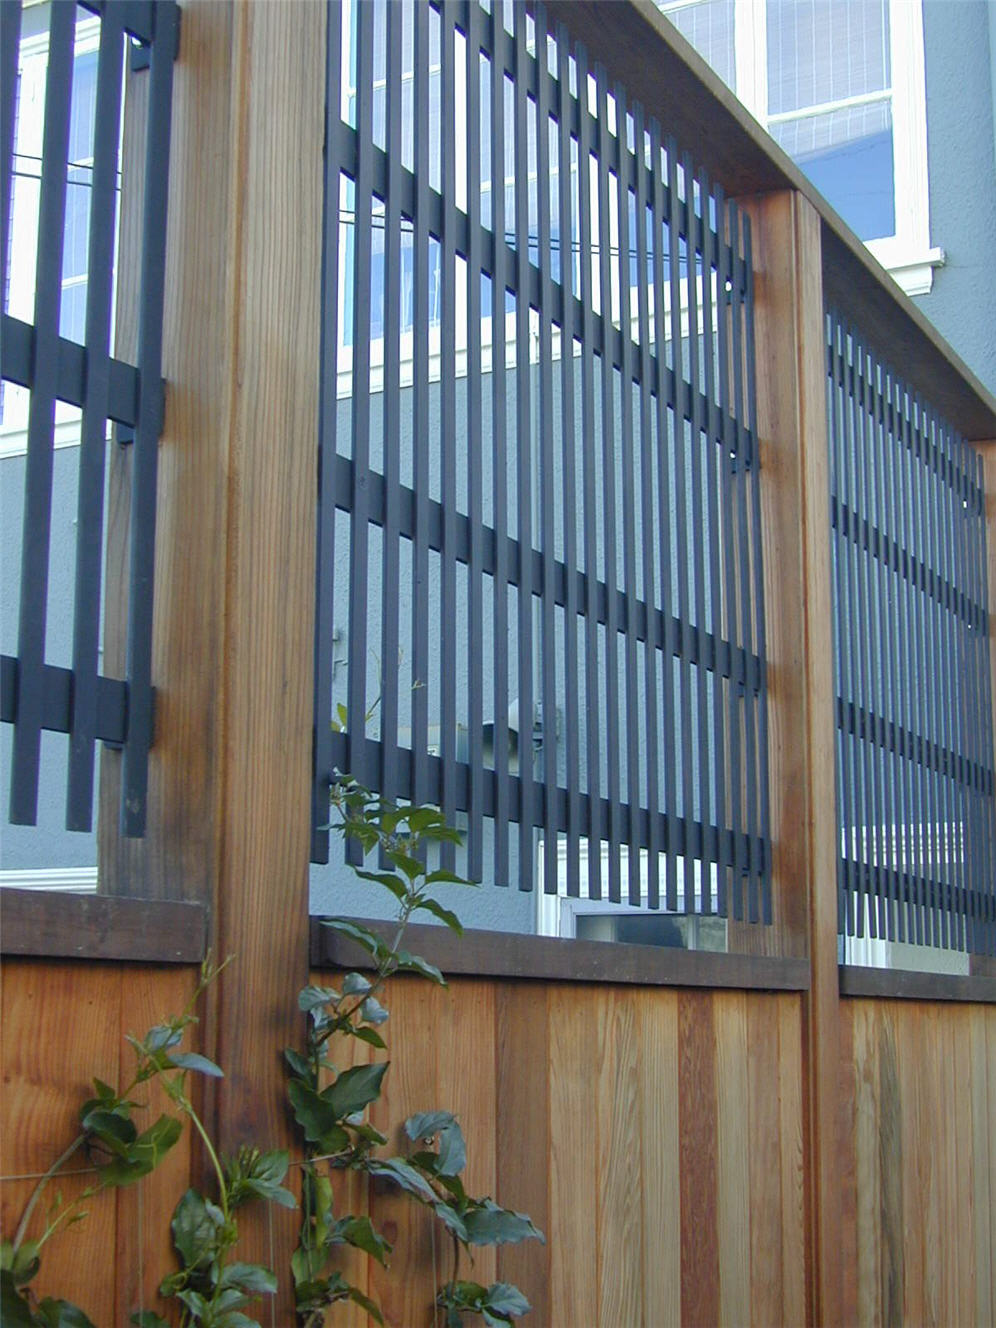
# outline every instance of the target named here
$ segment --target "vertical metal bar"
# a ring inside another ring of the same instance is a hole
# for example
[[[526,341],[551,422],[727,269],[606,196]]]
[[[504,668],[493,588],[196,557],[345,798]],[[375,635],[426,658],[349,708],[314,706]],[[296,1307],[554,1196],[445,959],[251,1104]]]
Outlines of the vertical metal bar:
[[[18,1],[0,5],[0,295],[7,290],[10,253],[10,218],[12,203],[12,192],[19,51],[21,16],[21,5]]]
[[[688,320],[688,359],[689,415],[691,445],[690,468],[690,489],[683,494],[691,509],[691,556],[687,571],[691,579],[688,608],[695,616],[695,630],[698,642],[692,724],[697,740],[693,762],[693,778],[696,805],[694,819],[702,828],[702,841],[698,856],[701,903],[694,899],[695,872],[692,873],[693,898],[688,898],[690,856],[686,837],[685,872],[685,912],[712,913],[711,876],[709,872],[706,833],[710,803],[708,785],[709,770],[705,605],[706,534],[702,523],[703,494],[702,436],[707,420],[703,420],[699,338],[698,237],[699,226],[696,205],[697,182],[689,155],[685,154],[681,160],[685,185],[686,281]],[[691,666],[689,661],[688,676],[691,691]],[[686,812],[686,828],[690,818]]]
[[[332,767],[331,703],[333,664],[335,541],[335,466],[337,434],[338,322],[340,201],[340,166],[336,150],[340,117],[340,91],[342,12],[340,0],[330,0],[327,32],[325,106],[325,157],[323,187],[323,219],[318,476],[314,714],[311,860],[322,864],[329,861],[329,831],[324,828],[328,822]]]
[[[414,319],[413,324],[413,478],[415,518],[412,613],[412,656],[413,678],[412,709],[412,800],[417,804],[425,803],[429,797],[428,764],[429,586],[429,298],[430,281],[429,262],[429,98],[430,66],[429,5],[415,5],[414,40],[414,92],[415,128],[414,136],[415,204],[413,256]]]
[[[947,871],[947,939],[949,948],[960,948],[960,888],[963,883],[962,863],[952,849],[952,838],[957,822],[959,801],[957,752],[958,740],[954,719],[954,700],[966,682],[958,670],[959,663],[956,636],[956,621],[951,604],[945,605],[939,601],[934,608],[938,623],[938,644],[942,654],[942,674],[958,680],[953,687],[937,688],[941,719],[941,745],[949,755],[945,762],[942,841]],[[943,581],[956,588],[959,583],[956,542],[958,515],[957,475],[950,429],[938,419],[935,426],[939,453],[943,461],[944,484],[939,493],[944,503],[939,525],[940,565]]]
[[[895,416],[892,406],[894,395],[894,377],[891,370],[883,369],[881,388],[882,511],[881,524],[889,554],[884,560],[885,604],[887,611],[885,633],[888,663],[886,678],[886,717],[896,737],[891,754],[890,841],[891,865],[895,890],[895,917],[898,939],[905,942],[911,938],[910,897],[905,853],[906,831],[906,762],[898,736],[902,730],[901,697],[903,635],[901,619],[898,613],[898,596],[894,592],[901,575],[900,564],[890,551],[901,548],[896,507],[896,482],[901,446],[895,426]]]
[[[469,227],[467,262],[467,369],[468,511],[470,528],[469,589],[468,688],[470,782],[469,791],[468,876],[479,881],[483,876],[483,816],[484,796],[483,707],[483,587],[482,370],[481,337],[482,333],[481,172],[481,47],[482,10],[476,0],[470,0],[466,38],[467,134],[467,199]]]
[[[609,841],[609,898],[613,903],[621,900],[620,854],[622,810],[620,805],[618,611],[618,561],[616,507],[616,467],[614,389],[612,296],[613,284],[609,190],[609,164],[613,150],[608,125],[608,98],[607,75],[603,67],[596,66],[596,79],[598,94],[598,178],[599,256],[602,345],[601,439],[602,443],[601,472],[605,582],[607,595],[605,669],[607,788],[609,803],[608,837]],[[616,131],[621,132],[617,108]]]
[[[869,809],[871,823],[870,849],[873,860],[872,879],[876,905],[876,938],[886,939],[887,891],[883,867],[884,843],[882,835],[883,805],[881,723],[876,702],[876,688],[879,675],[880,652],[876,629],[878,588],[876,574],[876,541],[869,540],[862,566],[862,598],[863,616],[861,628],[865,664],[864,708],[869,721],[866,747],[869,769]],[[873,385],[874,363],[867,346],[860,344],[860,390],[858,397],[859,490],[861,497],[861,513],[870,531],[873,527],[875,484],[873,447],[875,402]]]
[[[440,339],[441,415],[441,490],[442,512],[440,660],[440,749],[442,760],[441,809],[449,825],[454,823],[456,811],[456,763],[457,709],[456,658],[458,653],[456,527],[457,510],[456,413],[456,190],[455,5],[445,3],[441,9],[441,86],[443,231],[442,240],[442,322]],[[440,863],[451,871],[455,865],[455,845],[443,844]],[[460,128],[466,133],[466,122]]]
[[[969,950],[974,926],[974,882],[975,840],[971,802],[972,772],[976,767],[976,740],[973,730],[979,729],[978,681],[972,649],[968,619],[975,601],[974,587],[967,541],[970,497],[968,480],[966,448],[961,438],[949,429],[949,444],[952,450],[956,483],[954,508],[954,598],[949,610],[958,663],[956,675],[965,678],[965,693],[960,704],[951,710],[956,754],[958,819],[954,828],[955,851],[959,854],[961,889],[958,913],[958,949]]]
[[[555,518],[557,495],[554,456],[553,358],[553,290],[552,273],[550,139],[551,82],[548,65],[548,33],[545,10],[540,6],[535,12],[535,34],[537,97],[538,260],[540,269],[539,388],[541,541],[543,562],[541,652],[544,857],[544,892],[555,896],[558,892],[559,860],[559,837],[557,831],[557,673],[555,579]],[[560,279],[564,290],[563,250],[561,246]],[[561,359],[568,354],[561,336]],[[563,515],[565,530],[569,514],[565,509]]]
[[[508,376],[506,364],[506,316],[507,268],[505,174],[505,71],[501,52],[504,48],[504,31],[501,4],[494,3],[491,14],[491,128],[492,222],[494,253],[491,293],[492,315],[492,420],[495,556],[494,599],[494,654],[495,878],[499,885],[509,885],[509,821],[510,817],[509,746],[509,683],[508,588],[510,575],[508,551],[508,460],[507,448]]]
[[[531,331],[528,168],[529,154],[529,59],[526,46],[526,10],[515,9],[515,120],[514,133],[516,172],[515,205],[516,290],[516,444],[518,523],[518,648],[519,850],[519,889],[532,890],[535,806],[533,737],[534,715],[533,583],[532,568],[533,538],[533,480],[530,335]]]
[[[717,403],[714,309],[721,318],[717,275],[717,296],[714,302],[713,289],[715,264],[713,219],[711,213],[714,208],[718,228],[720,215],[705,172],[700,177],[702,223],[701,228],[701,247],[703,278],[703,376],[707,408],[704,430],[706,473],[706,505],[705,524],[708,547],[708,625],[713,644],[710,685],[712,702],[708,770],[712,796],[708,854],[702,868],[709,873],[709,884],[704,896],[712,909],[712,878],[715,871],[718,891],[723,877],[721,840],[726,820],[725,778],[723,755],[725,748],[724,713],[718,656],[722,633],[720,561],[721,538],[718,506],[719,462],[718,449],[722,449],[720,412]],[[722,914],[723,901],[717,893],[716,911]]]
[[[592,121],[590,117],[587,54],[581,46],[576,49],[579,139],[580,286],[582,309],[582,467],[585,567],[585,719],[588,808],[588,898],[597,900],[602,897],[601,849],[602,827],[598,646],[598,579],[596,501],[595,412],[594,395],[595,373],[593,344],[595,335],[591,197]]]
[[[558,80],[557,101],[559,184],[558,210],[561,289],[561,391],[565,588],[565,693],[564,752],[567,792],[567,895],[577,897],[581,891],[579,873],[581,808],[580,799],[578,636],[577,456],[574,343],[575,325],[573,189],[571,167],[572,154],[569,34],[561,24],[557,29]]]
[[[913,481],[914,469],[905,386],[897,381],[893,394],[896,443],[896,467],[898,478],[899,539],[902,556],[897,591],[902,609],[899,634],[903,666],[900,714],[904,727],[912,736],[916,731],[915,695],[918,655],[913,612],[913,586],[910,578],[911,558],[914,547],[911,516],[914,493]],[[906,759],[907,801],[905,832],[905,858],[913,916],[912,936],[917,944],[924,944],[924,902],[920,850],[922,819],[917,754],[911,743]]]
[[[729,210],[733,310],[731,368],[733,383],[733,399],[737,441],[733,483],[736,511],[736,555],[739,607],[737,641],[749,661],[751,653],[751,587],[749,561],[749,531],[747,489],[747,470],[752,463],[745,405],[745,265],[743,253],[743,215],[731,201]],[[738,794],[747,843],[739,846],[738,878],[735,883],[735,918],[739,921],[744,915],[751,922],[759,922],[759,902],[754,874],[756,865],[751,839],[755,830],[754,787],[755,772],[752,716],[753,700],[747,675],[741,683],[737,720],[737,749],[743,753],[742,784]],[[745,879],[747,888],[745,901],[742,891]]]
[[[48,70],[46,80],[34,311],[34,376],[29,404],[23,518],[18,648],[18,710],[13,736],[11,764],[10,819],[13,824],[34,824],[36,820],[41,730],[45,721],[43,679],[45,652],[53,467],[53,433],[57,385],[59,329],[73,56],[75,6],[68,0],[60,0],[51,7]]]
[[[624,88],[618,82],[614,88],[616,107],[616,145],[620,319],[621,345],[620,367],[622,470],[623,568],[626,611],[624,646],[626,735],[626,837],[628,848],[628,898],[631,905],[641,904],[640,763],[640,713],[637,660],[636,524],[633,397],[634,355],[632,328],[631,263],[630,235],[632,170],[628,141],[628,117]],[[642,141],[636,140],[638,158],[642,151]],[[649,606],[650,599],[644,586],[644,600]]]
[[[902,422],[903,444],[901,453],[905,466],[905,519],[904,546],[908,555],[908,573],[903,589],[908,611],[907,631],[911,663],[908,681],[909,696],[907,712],[909,728],[916,740],[911,756],[911,772],[914,800],[912,855],[914,874],[917,880],[918,918],[917,943],[932,944],[932,919],[928,886],[929,866],[926,855],[926,821],[929,806],[923,761],[924,726],[922,700],[922,688],[926,664],[923,649],[920,592],[920,577],[913,572],[917,562],[926,567],[919,525],[922,516],[920,498],[921,474],[912,395],[904,388],[902,395]]]
[[[177,45],[179,10],[174,3],[163,3],[155,9],[155,34],[150,54],[149,117],[146,151],[138,352],[140,383],[138,417],[133,448],[128,645],[129,727],[122,764],[121,829],[126,837],[144,834],[149,751],[153,734],[151,671],[152,621],[158,444],[161,431],[163,399],[161,377],[167,210],[173,68]]]
[[[979,492],[979,508],[976,515],[978,582],[979,623],[977,632],[979,664],[982,676],[982,757],[985,775],[980,814],[985,851],[979,889],[984,893],[979,905],[982,917],[977,953],[989,955],[996,953],[996,870],[994,866],[994,841],[996,837],[996,816],[994,810],[993,768],[994,764],[992,725],[985,723],[985,718],[992,714],[989,632],[989,592],[988,581],[985,478],[982,456],[976,455],[976,481]]]
[[[87,360],[86,389],[82,420],[78,486],[73,642],[73,708],[69,746],[66,829],[89,831],[92,825],[97,694],[104,481],[110,364],[109,360],[113,277],[113,247],[122,79],[122,31],[120,10],[110,6],[102,18],[98,59],[90,211],[85,341]]]
[[[639,365],[641,532],[643,597],[646,608],[646,633],[644,645],[644,733],[648,819],[647,853],[648,857],[647,903],[650,909],[660,908],[660,833],[659,726],[657,680],[660,644],[658,598],[655,593],[654,540],[658,524],[654,518],[652,357],[648,281],[655,280],[647,240],[648,202],[646,151],[649,142],[655,179],[660,177],[660,159],[653,156],[653,134],[648,138],[641,105],[634,107],[636,152],[636,240]],[[658,360],[657,399],[664,394],[664,367],[662,354]],[[658,229],[658,216],[651,210],[649,219],[654,229]],[[662,607],[665,602],[664,585],[659,586]]]
[[[386,129],[387,185],[385,202],[383,364],[384,383],[383,424],[384,519],[382,531],[381,666],[380,697],[380,791],[385,798],[394,802],[402,791],[398,746],[400,643],[399,639],[400,529],[401,339],[401,261],[402,239],[401,187],[402,183],[403,7],[399,4],[387,5]]]
[[[760,893],[761,921],[769,925],[773,922],[770,870],[770,807],[768,777],[768,717],[766,675],[766,633],[761,533],[760,459],[757,436],[756,369],[754,346],[754,284],[751,222],[745,213],[743,220],[745,275],[745,347],[746,404],[753,443],[751,449],[750,512],[751,536],[749,541],[752,583],[752,629],[749,648],[760,660],[761,675],[752,705],[752,728],[756,741],[756,758],[748,767],[754,773],[750,786],[755,790],[756,813],[751,841],[754,869]]]
[[[837,724],[838,874],[840,894],[839,925],[849,937],[855,934],[855,900],[856,884],[853,853],[854,799],[853,739],[847,729],[846,716],[854,704],[851,584],[850,579],[850,547],[846,536],[845,515],[850,499],[849,480],[844,443],[847,399],[844,333],[836,313],[827,317],[829,382],[828,386],[831,501],[837,518],[832,533],[835,554],[834,617],[837,670],[836,689],[841,718]]]
[[[939,918],[931,823],[934,812],[934,792],[924,750],[932,738],[928,691],[933,661],[930,648],[930,628],[926,607],[926,584],[918,584],[912,599],[915,605],[919,660],[916,678],[917,707],[921,801],[919,824],[921,859],[921,873],[929,922],[927,944],[939,944]],[[933,479],[928,473],[927,440],[923,436],[924,420],[918,398],[910,392],[909,408],[915,460],[914,475],[913,549],[923,568],[929,573],[931,562],[926,524],[931,518],[930,505],[924,490],[925,481]]]
[[[740,447],[738,422],[731,414],[731,339],[740,301],[733,290],[732,247],[734,232],[723,190],[717,186],[715,195],[717,234],[717,348],[720,428],[719,482],[723,530],[717,525],[715,540],[721,540],[723,559],[721,628],[729,647],[731,670],[727,685],[726,735],[723,748],[717,751],[717,759],[728,762],[729,794],[727,816],[731,841],[720,877],[718,909],[723,916],[731,915],[727,884],[733,871],[733,899],[735,916],[742,915],[740,884],[743,865],[742,832],[742,786],[738,686],[733,665],[739,639],[737,629],[737,583],[733,529],[735,522],[734,468]]]
[[[365,4],[357,6],[357,100],[356,123],[358,167],[355,180],[354,229],[352,386],[351,416],[352,438],[352,470],[349,569],[349,632],[346,729],[349,772],[363,787],[371,787],[374,773],[366,759],[368,632],[367,588],[370,574],[369,541],[370,425],[371,421],[370,368],[373,177],[372,173],[374,5]],[[362,846],[352,838],[346,842],[347,861],[359,863],[363,856]]]
[[[889,764],[886,739],[885,679],[888,659],[887,648],[888,627],[885,598],[884,571],[884,553],[881,538],[883,520],[881,499],[883,458],[880,449],[881,394],[880,389],[881,364],[869,354],[867,358],[865,451],[868,504],[866,514],[870,536],[869,564],[870,602],[869,643],[873,659],[869,682],[869,706],[872,716],[875,766],[878,777],[878,803],[876,815],[877,860],[879,865],[879,918],[885,937],[891,941],[894,937],[891,857],[889,841]]]
[[[687,530],[688,489],[686,480],[685,421],[690,412],[689,389],[682,372],[682,287],[680,263],[680,249],[682,229],[682,209],[678,191],[677,145],[672,137],[666,143],[668,182],[667,206],[668,210],[670,310],[673,378],[672,408],[675,479],[671,499],[677,526],[676,543],[679,637],[677,655],[679,662],[680,753],[676,773],[680,779],[682,794],[681,800],[682,908],[688,912],[689,883],[692,878],[691,844],[693,763],[691,743],[690,684],[690,665],[692,642],[688,587],[689,556]],[[677,910],[676,880],[672,879],[672,865],[669,860],[667,875],[667,908]],[[686,285],[687,281],[689,248],[686,236]],[[665,658],[665,669],[673,669],[673,659]]]

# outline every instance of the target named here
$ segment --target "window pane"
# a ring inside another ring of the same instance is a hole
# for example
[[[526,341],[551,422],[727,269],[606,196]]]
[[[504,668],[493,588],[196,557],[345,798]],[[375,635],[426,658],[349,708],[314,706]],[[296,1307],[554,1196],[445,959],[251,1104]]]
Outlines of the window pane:
[[[871,105],[849,108],[781,123],[771,127],[774,136],[864,242],[895,234],[894,162],[891,106],[887,101]]]
[[[890,88],[891,84],[888,0],[767,0],[768,112],[774,115]]]
[[[692,0],[694,2],[672,7],[664,4],[660,5],[666,16],[681,32],[703,58],[731,89],[735,89],[734,18],[734,0]]]

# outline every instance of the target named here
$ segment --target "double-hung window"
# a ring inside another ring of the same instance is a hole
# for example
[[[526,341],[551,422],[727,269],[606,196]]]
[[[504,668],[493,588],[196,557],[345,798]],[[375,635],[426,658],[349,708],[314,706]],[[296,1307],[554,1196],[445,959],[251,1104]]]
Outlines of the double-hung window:
[[[909,295],[929,292],[934,268],[944,260],[942,252],[930,247],[922,5],[916,0],[658,0],[661,9],[809,177]]]

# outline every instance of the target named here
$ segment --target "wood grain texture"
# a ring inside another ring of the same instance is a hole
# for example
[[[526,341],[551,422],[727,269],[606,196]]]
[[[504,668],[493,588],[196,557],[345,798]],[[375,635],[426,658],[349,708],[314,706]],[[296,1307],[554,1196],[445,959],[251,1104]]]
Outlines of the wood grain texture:
[[[757,426],[766,484],[761,492],[768,633],[772,870],[777,926],[782,953],[809,954],[811,978],[805,1009],[805,1105],[809,1187],[807,1228],[813,1271],[811,1317],[826,1324],[841,1323],[840,1196],[837,1174],[839,1061],[833,698],[828,457],[820,227],[816,212],[802,195],[784,193],[745,202],[753,234],[758,397]]]
[[[681,1160],[681,1263],[682,1323],[706,1325],[720,1321],[720,1257],[717,1215],[717,1102],[713,998],[705,993],[681,992],[678,1005],[679,1065],[679,1153]]]
[[[717,1226],[719,1257],[720,1322],[727,1324],[750,1323],[752,1315],[751,1204],[755,1196],[751,1186],[750,1153],[755,1145],[751,1138],[747,1014],[743,996],[739,993],[714,997],[715,1071],[717,1106]],[[765,1232],[766,1242],[775,1247],[780,1243],[780,1230]],[[768,1167],[778,1157],[768,1154]]]
[[[640,1022],[639,1095],[641,1110],[641,1203],[644,1303],[645,1323],[665,1327],[681,1323],[681,1199],[679,1133],[678,1037],[678,1002],[675,993],[645,993],[638,1005]]]
[[[78,1108],[92,1093],[93,1076],[120,1088],[128,1084],[134,1069],[134,1055],[124,1039],[128,1031],[142,1036],[155,1022],[186,1007],[196,980],[196,970],[97,963],[42,963],[26,960],[6,960],[2,972],[2,1098],[0,1102],[0,1222],[7,1238],[11,1237],[36,1181],[9,1179],[43,1172],[78,1134]],[[86,1220],[54,1237],[45,1254],[35,1290],[78,1302],[96,1324],[125,1324],[132,1310],[152,1307],[154,1287],[173,1264],[169,1241],[169,1223],[175,1203],[189,1182],[189,1131],[153,1175],[129,1189],[96,1195],[85,1203]],[[67,1201],[93,1181],[86,1171],[51,1183],[29,1229],[35,1231],[51,1197],[59,1190]],[[141,1128],[167,1107],[152,1085],[134,1096],[148,1103],[145,1114],[136,1116]],[[70,1172],[86,1168],[86,1157],[82,1153],[68,1163]]]
[[[646,1323],[643,1297],[641,1208],[638,1199],[640,1190],[641,1150],[638,1081],[639,1048],[635,1007],[639,998],[629,991],[607,991],[603,996],[590,1033],[598,1046],[597,1111],[599,1123],[598,1174],[599,1245],[599,1323]],[[623,1278],[613,1275],[621,1252],[631,1266],[631,1275]]]
[[[779,1084],[780,1056],[780,1028],[771,1011],[758,1003],[745,1004],[743,1015],[746,1022],[745,1059],[744,1071],[747,1077],[746,1112],[741,1111],[744,1120],[743,1155],[749,1170],[748,1183],[743,1187],[752,1207],[771,1215],[767,1223],[753,1223],[748,1212],[750,1244],[749,1255],[751,1322],[759,1327],[782,1321],[784,1305],[784,1225],[786,1217],[782,1210],[782,1168],[785,1162],[780,1143],[780,1093],[772,1093],[772,1085]],[[721,1113],[721,1140],[724,1133]]]
[[[4,888],[0,894],[0,945],[3,955],[158,962],[186,964],[201,962],[206,950],[206,912],[201,904],[173,901],[120,898]]]

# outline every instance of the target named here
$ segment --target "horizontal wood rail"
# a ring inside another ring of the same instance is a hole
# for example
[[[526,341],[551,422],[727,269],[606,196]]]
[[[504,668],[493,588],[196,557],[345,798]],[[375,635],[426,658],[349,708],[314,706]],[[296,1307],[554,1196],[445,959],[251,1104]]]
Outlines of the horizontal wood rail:
[[[0,890],[0,951],[5,956],[118,960],[152,963],[196,964],[205,958],[207,942],[207,911],[202,905],[194,903],[16,889]]]
[[[729,954],[507,933],[467,931],[461,939],[437,926],[413,925],[406,930],[406,947],[423,956],[448,975],[566,981],[778,991],[807,990],[809,986],[809,964],[807,960],[742,954]],[[324,925],[321,918],[311,918],[311,962],[313,967],[369,967],[372,961],[360,947]],[[371,922],[365,924],[389,940],[394,929],[387,924]]]
[[[839,976],[840,996],[951,1002],[996,1003],[996,978],[856,966],[841,966]]]

